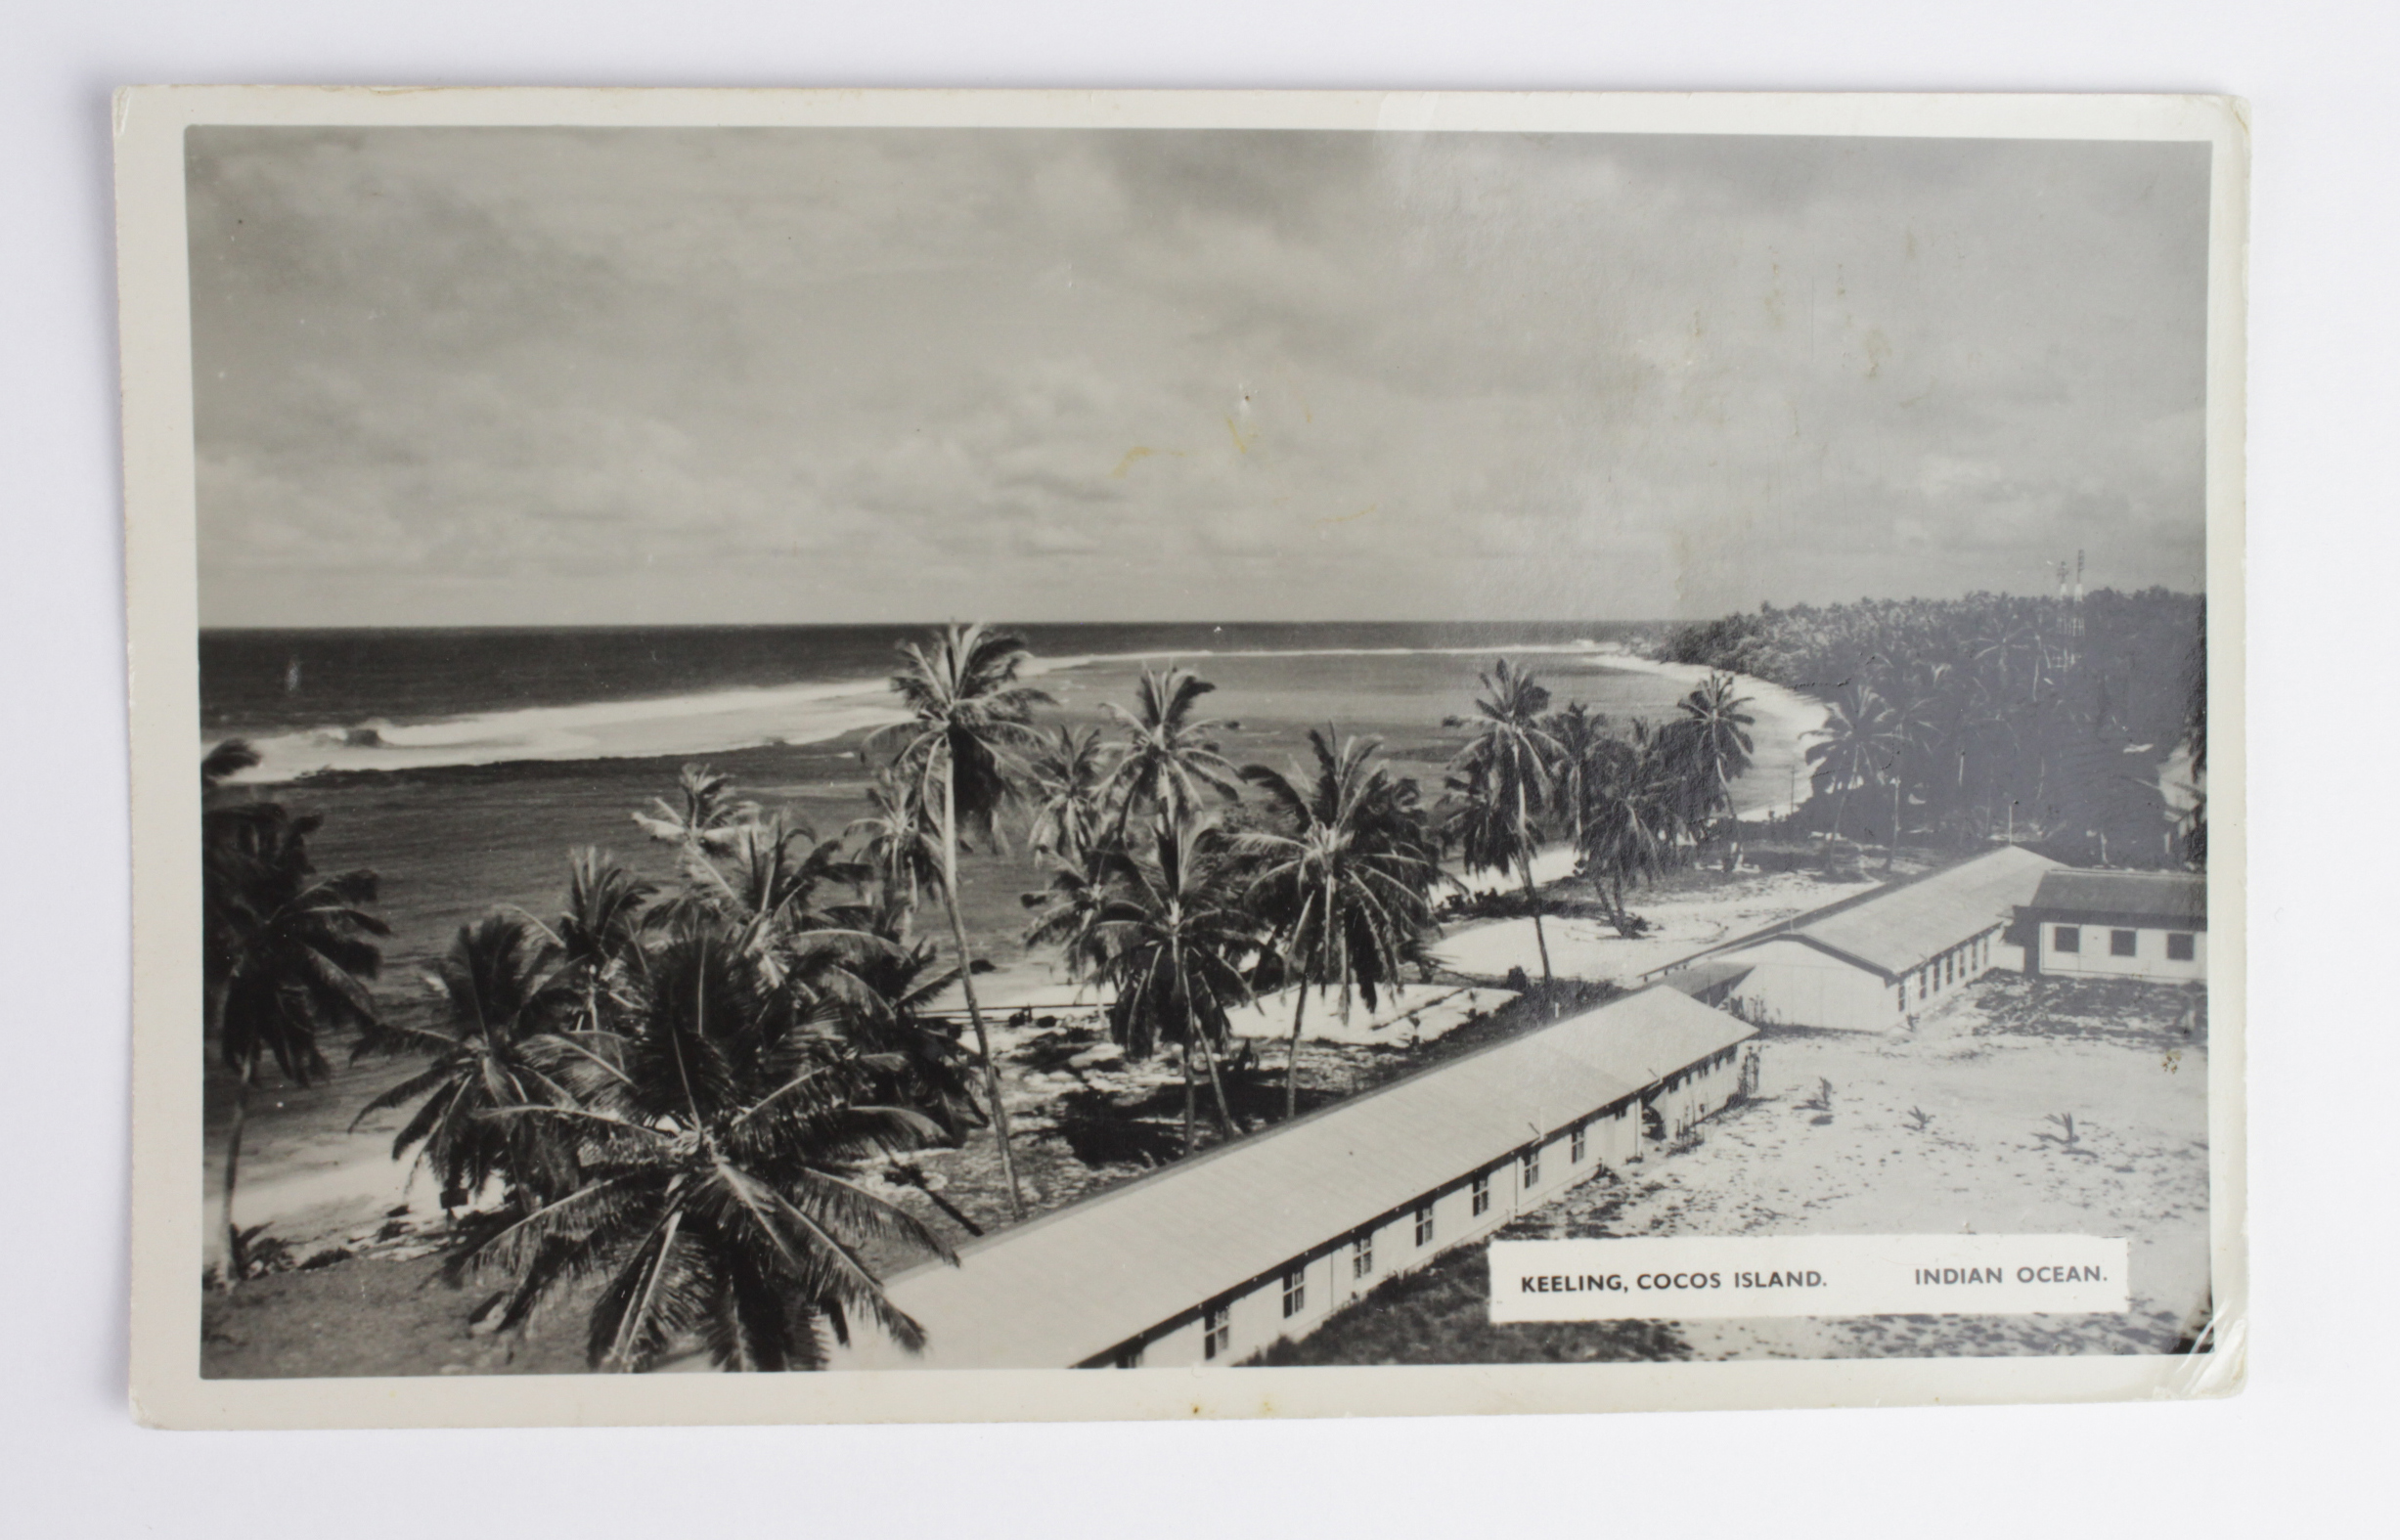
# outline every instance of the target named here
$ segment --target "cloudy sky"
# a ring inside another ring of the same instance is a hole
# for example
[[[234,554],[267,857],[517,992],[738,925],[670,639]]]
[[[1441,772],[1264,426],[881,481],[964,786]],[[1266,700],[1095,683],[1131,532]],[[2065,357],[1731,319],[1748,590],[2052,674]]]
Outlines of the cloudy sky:
[[[2044,587],[2044,563],[2085,549],[2095,583],[2200,585],[2205,147],[2055,143],[1158,132],[195,129],[189,137],[202,617],[207,625],[1115,619],[1651,618],[1788,601]]]

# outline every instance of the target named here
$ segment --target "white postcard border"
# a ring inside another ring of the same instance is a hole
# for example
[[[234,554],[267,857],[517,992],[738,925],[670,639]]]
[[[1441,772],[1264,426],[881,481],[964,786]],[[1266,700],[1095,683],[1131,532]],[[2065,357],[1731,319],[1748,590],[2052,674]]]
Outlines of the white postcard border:
[[[2244,391],[2249,125],[2242,103],[2199,96],[1630,94],[134,87],[115,97],[132,805],[134,997],[131,1359],[135,1416],[154,1427],[282,1428],[1067,1420],[1553,1412],[2100,1400],[2231,1394],[2244,1380],[2247,1313],[2244,895]],[[366,125],[1205,127],[2200,141],[2213,146],[2206,429],[2211,862],[2210,1144],[2215,1351],[2201,1355],[1521,1366],[830,1373],[771,1376],[512,1376],[232,1381],[200,1377],[202,1235],[200,979],[196,500],[183,129],[200,123]]]

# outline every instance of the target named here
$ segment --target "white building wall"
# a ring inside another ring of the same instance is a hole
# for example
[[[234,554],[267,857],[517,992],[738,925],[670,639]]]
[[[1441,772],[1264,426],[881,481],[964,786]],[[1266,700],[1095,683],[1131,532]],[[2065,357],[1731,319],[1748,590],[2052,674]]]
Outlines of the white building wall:
[[[1611,1170],[1622,1172],[1643,1159],[1642,1126],[1639,1103],[1632,1101],[1604,1117],[1594,1120],[1592,1126],[1592,1147],[1597,1161]]]
[[[1652,1103],[1659,1112],[1666,1139],[1673,1140],[1723,1109],[1739,1090],[1739,1053],[1688,1074],[1657,1096]]]
[[[2206,982],[2207,943],[2206,932],[2172,932],[2163,928],[2133,927],[2134,955],[2118,956],[2111,951],[2111,937],[2128,927],[2082,925],[2065,927],[2046,920],[2039,927],[2039,970],[2045,974],[2133,978],[2171,982]],[[2175,933],[2192,937],[2194,957],[2187,961],[2167,957],[2168,938]],[[2077,951],[2067,951],[2058,947],[2061,928],[2076,931],[2080,943]]]
[[[2018,951],[2000,945],[2001,926],[1996,924],[1924,960],[1893,983],[1877,971],[1846,961],[1795,939],[1777,938],[1723,955],[1723,961],[1750,963],[1753,971],[1735,987],[1730,1001],[1754,1024],[1884,1032],[1943,1001],[1983,974],[2005,964],[2004,953]]]
[[[1203,1327],[1200,1320],[1193,1318],[1160,1335],[1144,1344],[1137,1367],[1185,1367],[1203,1362]]]
[[[1809,1027],[1881,1032],[1902,1023],[1905,1014],[1897,1003],[1894,989],[1878,974],[1793,940],[1776,939],[1724,955],[1723,961],[1751,964],[1753,972],[1736,986],[1730,999],[1744,1019],[1757,1025]]]

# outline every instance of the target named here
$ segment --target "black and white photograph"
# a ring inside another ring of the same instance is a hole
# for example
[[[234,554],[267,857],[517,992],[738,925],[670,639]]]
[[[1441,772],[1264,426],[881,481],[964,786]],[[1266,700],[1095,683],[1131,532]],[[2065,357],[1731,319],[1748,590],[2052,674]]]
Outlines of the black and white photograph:
[[[1679,1404],[1648,1371],[1837,1362],[1872,1376],[1807,1399],[2220,1394],[2239,1386],[2242,1297],[2239,667],[2240,149],[2224,103],[2120,99],[1951,116],[1559,104],[1346,117],[1339,102],[896,98],[725,116],[485,112],[265,91],[254,110],[135,93],[146,158],[119,198],[180,244],[144,258],[168,295],[127,328],[181,364],[128,392],[133,538],[137,756],[137,1369],[170,1422],[271,1420],[370,1384],[454,1407],[587,1377],[789,1375],[827,1387],[766,1417],[984,1417],[975,1372],[1078,1371],[1079,1416],[1217,1397],[1230,1416],[1337,1384],[1351,1410],[1448,1410],[1428,1368],[1553,1369],[1526,1407]]]

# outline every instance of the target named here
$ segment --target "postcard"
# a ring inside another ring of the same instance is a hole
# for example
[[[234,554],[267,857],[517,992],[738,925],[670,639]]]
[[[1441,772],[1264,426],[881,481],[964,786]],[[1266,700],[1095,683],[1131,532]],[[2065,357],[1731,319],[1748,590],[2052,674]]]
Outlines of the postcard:
[[[2247,144],[2242,105],[2214,98],[143,88],[116,98],[136,881],[133,1403],[172,1428],[1301,1416],[2102,1399],[2231,1393],[2244,1379],[2243,358]]]

